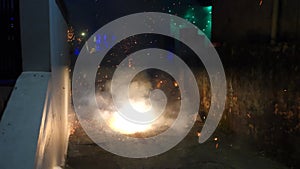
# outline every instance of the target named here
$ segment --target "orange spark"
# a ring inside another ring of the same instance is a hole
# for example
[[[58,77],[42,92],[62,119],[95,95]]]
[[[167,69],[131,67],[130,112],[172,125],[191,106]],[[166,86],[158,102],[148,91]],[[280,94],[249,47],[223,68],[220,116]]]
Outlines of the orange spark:
[[[197,132],[197,136],[200,137],[201,135],[201,133],[199,132]]]

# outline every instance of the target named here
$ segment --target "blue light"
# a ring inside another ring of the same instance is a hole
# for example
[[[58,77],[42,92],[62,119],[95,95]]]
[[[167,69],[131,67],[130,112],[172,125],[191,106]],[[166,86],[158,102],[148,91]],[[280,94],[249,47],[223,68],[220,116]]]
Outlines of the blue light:
[[[96,37],[96,44],[99,44],[100,46],[101,42],[101,35],[97,34]]]
[[[169,61],[173,61],[174,57],[173,53],[169,52],[168,53],[167,58]]]
[[[103,49],[106,48],[108,49],[112,47],[113,43],[111,42],[113,42],[117,39],[116,38],[114,35],[110,36],[106,34],[100,35],[101,34],[96,34],[94,38],[95,46],[96,51],[100,51],[103,47]]]
[[[96,37],[96,47],[95,45],[96,51],[100,51],[101,49],[100,45],[101,43],[101,35],[97,34]]]
[[[96,44],[96,51],[100,51],[101,49],[99,44]]]
[[[113,34],[112,36],[112,41],[115,41],[116,39],[116,38]]]
[[[104,44],[106,48],[109,48],[107,40],[107,35],[105,33],[103,36]]]
[[[74,53],[77,57],[80,53],[80,52],[79,48],[75,48]]]

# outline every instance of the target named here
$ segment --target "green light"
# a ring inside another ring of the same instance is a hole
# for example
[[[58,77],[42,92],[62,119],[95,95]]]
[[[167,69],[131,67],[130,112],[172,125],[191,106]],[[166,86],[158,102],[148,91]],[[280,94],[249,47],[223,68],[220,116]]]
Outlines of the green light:
[[[85,36],[86,34],[87,33],[83,32],[82,31],[81,36]]]
[[[204,10],[211,11],[212,10],[212,6],[208,6],[203,8],[206,9]]]
[[[169,13],[171,13],[171,10],[168,10]]]
[[[202,31],[198,33],[200,35],[204,33],[209,39],[211,38],[211,34],[212,22],[211,24],[212,16],[212,6],[190,6],[186,11],[184,15],[183,14],[183,18],[190,22],[199,28]]]

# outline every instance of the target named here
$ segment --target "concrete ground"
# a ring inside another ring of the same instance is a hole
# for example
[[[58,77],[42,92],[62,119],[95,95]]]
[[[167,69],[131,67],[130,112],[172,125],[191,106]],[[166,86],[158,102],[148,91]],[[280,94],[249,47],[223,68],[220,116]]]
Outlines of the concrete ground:
[[[66,169],[254,169],[288,169],[285,166],[266,157],[247,142],[243,137],[227,135],[219,129],[217,129],[212,137],[208,141],[203,144],[199,144],[197,141],[197,132],[202,126],[201,122],[197,121],[192,129],[186,137],[176,146],[170,150],[160,155],[143,159],[131,159],[118,156],[104,150],[92,142],[87,136],[80,126],[70,135],[69,145],[66,164]],[[218,141],[214,141],[216,137]]]

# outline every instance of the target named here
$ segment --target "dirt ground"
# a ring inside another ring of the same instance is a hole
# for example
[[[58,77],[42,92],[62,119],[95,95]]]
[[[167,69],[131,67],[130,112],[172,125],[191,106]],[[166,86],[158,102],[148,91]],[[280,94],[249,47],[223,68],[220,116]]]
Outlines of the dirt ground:
[[[80,126],[70,135],[69,145],[65,169],[254,169],[288,169],[284,165],[265,157],[263,153],[260,152],[245,139],[240,136],[235,136],[225,133],[219,129],[217,129],[211,138],[203,144],[199,144],[197,141],[197,133],[202,127],[202,123],[198,120],[192,129],[186,137],[177,145],[170,150],[160,155],[148,158],[140,159],[131,159],[118,156],[104,150],[90,140]]]

